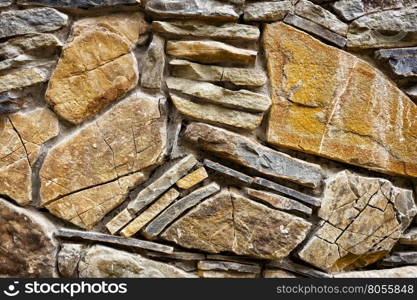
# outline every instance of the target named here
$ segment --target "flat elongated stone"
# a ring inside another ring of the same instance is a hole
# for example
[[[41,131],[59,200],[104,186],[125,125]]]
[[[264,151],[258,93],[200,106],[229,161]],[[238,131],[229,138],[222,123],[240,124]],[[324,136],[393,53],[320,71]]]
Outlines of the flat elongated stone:
[[[346,45],[347,41],[345,37],[335,33],[323,26],[312,21],[300,17],[296,15],[289,14],[285,17],[284,22],[320,37],[342,48]]]
[[[185,20],[181,21],[173,21],[169,22],[159,21],[154,21],[152,24],[152,30],[169,37],[197,37],[217,39],[252,41],[257,41],[260,35],[259,27],[249,25],[234,23],[226,23],[216,26],[203,21],[193,20]]]
[[[399,243],[405,245],[417,246],[417,228],[412,228],[406,232],[402,234],[399,240]]]
[[[66,15],[52,8],[32,8],[34,9],[5,11],[0,13],[0,38],[4,38],[9,37],[27,34],[37,33],[54,31],[59,29],[67,24],[68,18]]]
[[[212,261],[208,260],[206,261],[199,261],[198,264],[198,269],[202,270],[211,271],[209,270],[230,271],[234,271],[244,273],[250,273],[259,274],[261,271],[261,267],[258,265],[250,265],[233,262],[219,261]]]
[[[322,175],[320,167],[294,158],[286,154],[273,150],[242,136],[232,132],[209,125],[200,123],[191,123],[187,128],[184,135],[186,139],[202,149],[212,152],[216,155],[257,171],[266,175],[272,176],[289,180],[307,186],[316,187],[320,185],[322,180]]]
[[[390,182],[382,179],[361,177],[345,171],[338,174],[326,187],[322,204],[318,214],[325,222],[321,224],[315,234],[298,253],[299,257],[305,261],[323,270],[336,272],[347,271],[366,266],[377,261],[389,253],[400,237],[402,233],[410,224],[417,211],[411,190],[406,190],[394,187]]]
[[[167,44],[167,54],[180,58],[202,63],[215,64],[221,64],[223,63],[248,66],[246,65],[254,65],[256,59],[257,53],[256,51],[239,48],[219,42],[213,41],[176,41],[178,42],[169,41]]]
[[[308,215],[312,215],[312,209],[298,202],[282,196],[275,194],[263,191],[247,188],[245,190],[248,195],[271,205],[278,209],[286,211],[291,211],[300,212]]]
[[[398,76],[405,77],[417,77],[417,46],[412,48],[405,48],[387,49],[379,50],[375,52],[375,56],[380,60],[387,61],[389,66],[394,74]]]
[[[11,5],[12,4],[12,0],[0,0],[0,7],[6,7]]]
[[[155,261],[145,258],[138,254],[131,253],[99,245],[95,245],[87,250],[79,264],[79,277],[82,278],[162,278],[192,278],[196,276],[183,271],[171,265]]]
[[[408,267],[403,267],[388,269],[370,270],[364,271],[348,272],[336,274],[333,276],[336,278],[415,278],[417,275],[417,266],[406,266]]]
[[[253,178],[242,173],[227,167],[220,164],[207,159],[204,160],[204,165],[208,168],[213,170],[216,172],[226,176],[230,177],[239,181],[245,184],[249,185],[253,182]]]
[[[165,40],[154,33],[151,44],[149,46],[145,56],[143,60],[141,82],[141,86],[148,88],[159,89],[161,88],[164,74],[165,62]]]
[[[207,178],[208,178],[208,175],[204,167],[200,167],[200,168],[187,175],[176,182],[176,184],[179,188],[184,189],[188,189],[196,185],[201,182]]]
[[[305,220],[280,211],[274,210],[245,198],[234,192],[224,191],[204,201],[173,224],[162,234],[162,238],[176,243],[183,247],[199,249],[206,252],[215,253],[226,251],[241,255],[247,255],[253,257],[271,259],[285,257],[304,239],[310,228],[311,224]]]
[[[62,8],[95,8],[116,6],[125,5],[139,5],[141,0],[74,0],[69,1],[67,0],[17,0],[18,5],[37,5],[53,7]]]
[[[254,112],[263,112],[269,109],[271,102],[270,98],[265,95],[245,90],[241,90],[235,91],[223,88],[214,84],[179,78],[173,77],[169,77],[166,82],[168,87],[171,91],[175,91],[204,100],[209,102],[227,107]]]
[[[134,47],[140,35],[148,29],[142,13],[118,13],[104,16],[82,19],[73,24],[72,34],[63,50],[62,55],[50,80],[46,96],[50,104],[59,116],[74,124],[79,124],[95,115],[101,110],[136,86],[138,79],[138,70],[136,58],[131,51]]]
[[[185,197],[179,200],[172,205],[160,215],[149,224],[143,231],[143,233],[146,237],[151,238],[155,237],[159,234],[173,221],[185,211],[190,208],[198,204],[202,200],[206,198],[220,190],[220,187],[215,183],[211,183],[196,190],[191,193]]]
[[[134,214],[130,213],[130,211],[126,208],[120,212],[111,220],[105,225],[108,231],[112,234],[114,234],[127,224],[134,218]]]
[[[174,189],[170,189],[156,201],[146,210],[143,212],[131,222],[121,231],[121,235],[125,237],[130,237],[136,233],[152,220],[162,211],[172,203],[179,195],[178,191]]]
[[[360,17],[350,24],[349,29],[347,46],[354,48],[379,48],[416,46],[417,44],[417,4],[414,4],[416,7],[399,10],[394,10],[382,11]]]
[[[415,251],[397,251],[392,253],[388,256],[384,258],[379,262],[378,261],[378,266],[387,267],[395,267],[407,265],[416,265],[417,263],[417,252]]]
[[[264,46],[267,58],[267,65],[272,87],[277,92],[272,94],[273,102],[268,123],[267,141],[272,144],[297,150],[359,166],[381,172],[400,175],[417,176],[417,165],[415,159],[417,155],[416,139],[417,123],[413,117],[406,117],[417,115],[417,106],[377,70],[365,62],[345,52],[326,45],[306,34],[281,23],[267,25],[264,34]]]
[[[28,87],[41,83],[46,82],[49,78],[48,72],[39,68],[33,68],[29,69],[25,69],[17,71],[1,76],[0,77],[0,93],[12,90],[17,89]]]
[[[201,278],[256,278],[258,274],[244,273],[232,271],[209,271],[199,270],[197,275]]]
[[[194,261],[203,260],[207,257],[203,254],[199,253],[186,252],[178,251],[171,253],[165,253],[153,252],[147,251],[146,254],[147,256],[160,259],[161,258],[172,259],[184,261]]]
[[[293,11],[294,8],[292,2],[288,0],[283,1],[266,1],[258,2],[246,3],[244,13],[244,20],[249,22],[252,21],[264,21],[266,22],[283,20],[288,13]]]
[[[96,232],[90,232],[74,230],[66,229],[60,229],[56,234],[57,237],[69,239],[79,239],[83,240],[90,241],[102,242],[111,244],[127,246],[135,248],[151,250],[153,251],[167,253],[173,253],[173,247],[168,246],[153,242],[136,239],[124,238],[111,235],[104,234]]]
[[[241,68],[233,68],[199,64],[190,62],[185,60],[173,59],[170,63],[171,74],[174,76],[194,80],[210,82],[229,82],[237,86],[256,86],[254,87],[263,86],[266,82],[266,77],[263,72],[255,69]]]
[[[323,272],[304,265],[299,264],[295,263],[287,258],[280,261],[273,261],[268,263],[267,266],[272,267],[283,269],[289,271],[311,278],[330,278],[333,276],[331,275]]]
[[[412,98],[412,99],[417,100],[417,85],[415,86],[413,86],[405,90],[405,93]]]
[[[256,129],[261,123],[263,118],[263,114],[259,113],[254,114],[252,113],[240,111],[215,105],[207,103],[198,103],[179,97],[175,95],[171,95],[171,98],[177,110],[184,116],[200,121],[217,124],[223,124],[239,128],[250,130]]]
[[[275,269],[266,269],[262,272],[263,278],[297,278],[300,276],[293,275],[295,274],[283,270]]]

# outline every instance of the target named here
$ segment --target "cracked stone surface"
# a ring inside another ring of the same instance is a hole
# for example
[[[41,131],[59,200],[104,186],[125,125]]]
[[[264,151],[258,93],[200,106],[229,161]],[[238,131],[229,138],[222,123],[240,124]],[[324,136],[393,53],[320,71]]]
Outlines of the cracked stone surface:
[[[148,29],[142,13],[119,13],[106,16],[102,16],[83,19],[73,24],[72,33],[63,49],[61,57],[51,77],[46,95],[50,104],[59,116],[72,123],[79,124],[95,115],[101,110],[136,86],[138,81],[138,70],[137,61],[132,51],[141,34]]]
[[[80,220],[76,216],[85,211],[84,202],[89,203],[88,207],[95,212],[84,227],[90,227],[121,202],[129,189],[145,179],[145,174],[141,174],[140,171],[161,163],[165,152],[166,138],[166,114],[160,110],[162,105],[160,100],[136,93],[119,103],[103,115],[51,149],[46,157],[40,173],[41,181],[41,202],[55,214],[70,220],[80,226]],[[103,197],[91,196],[97,193]],[[50,203],[56,200],[59,202]]]
[[[13,199],[20,205],[26,205],[30,203],[32,199],[32,166],[36,161],[41,153],[42,144],[59,134],[59,127],[57,119],[50,110],[43,108],[39,108],[32,111],[10,115],[0,120],[0,194],[5,195]]]
[[[232,252],[239,255],[246,255],[259,258],[278,259],[285,257],[305,238],[312,224],[303,219],[277,210],[271,209],[263,205],[250,200],[233,191],[223,190],[222,192],[204,201],[173,224],[160,236],[166,240],[174,242],[185,248],[193,248],[212,253],[217,253],[225,251]]]
[[[264,34],[264,45],[267,57],[267,66],[273,90],[273,103],[268,123],[267,141],[272,144],[293,149],[360,166],[379,172],[417,177],[417,166],[416,162],[417,152],[416,141],[417,123],[414,117],[417,113],[417,106],[382,74],[367,63],[341,50],[325,45],[309,35],[281,23],[275,23],[266,26]]]
[[[338,174],[336,178],[329,183],[325,190],[321,208],[318,213],[323,222],[313,236],[298,253],[301,259],[323,270],[337,272],[356,269],[374,263],[389,253],[400,237],[402,233],[410,224],[413,218],[417,214],[417,210],[412,191],[394,187],[390,182],[382,179],[361,177],[345,171]]]

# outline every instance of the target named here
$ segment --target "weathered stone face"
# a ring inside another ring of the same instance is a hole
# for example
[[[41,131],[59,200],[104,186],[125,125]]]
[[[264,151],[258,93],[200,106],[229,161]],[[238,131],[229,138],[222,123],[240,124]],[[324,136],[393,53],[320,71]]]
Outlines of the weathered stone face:
[[[14,278],[21,277],[56,277],[55,262],[58,244],[53,237],[54,226],[45,219],[41,214],[19,208],[0,198],[0,240],[1,244],[0,251],[0,277],[10,277]]]
[[[310,228],[311,224],[303,219],[286,213],[271,209],[232,192],[225,190],[219,194],[201,203],[172,225],[162,234],[162,238],[177,243],[183,247],[199,249],[211,253],[218,253],[224,251],[233,252],[240,255],[246,255],[260,258],[277,259],[287,256],[306,236]]]
[[[417,151],[416,140],[417,124],[416,120],[417,106],[380,73],[368,64],[345,52],[325,45],[311,37],[282,23],[277,23],[265,26],[264,45],[267,57],[267,65],[273,91],[273,104],[268,124],[267,141],[272,144],[290,148],[378,171],[386,173],[417,177],[417,167],[416,163]]]
[[[391,183],[385,180],[374,178],[366,178],[342,172],[326,187],[322,204],[318,214],[324,221],[314,235],[298,253],[301,259],[326,271],[340,271],[351,270],[366,266],[380,259],[388,253],[398,240],[402,233],[410,224],[417,212],[417,208],[413,198],[412,190],[405,190],[393,187]]]
[[[83,19],[75,23],[72,29],[72,33],[49,83],[46,96],[54,110],[59,116],[72,123],[78,124],[92,117],[105,107],[136,86],[138,79],[137,61],[132,51],[140,35],[145,32],[147,27],[142,14],[138,13],[120,13],[107,16]]]

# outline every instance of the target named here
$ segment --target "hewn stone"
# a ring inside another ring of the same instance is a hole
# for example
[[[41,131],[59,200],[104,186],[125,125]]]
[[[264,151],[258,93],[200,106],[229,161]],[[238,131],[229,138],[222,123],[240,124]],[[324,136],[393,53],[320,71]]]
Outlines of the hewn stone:
[[[94,232],[90,232],[74,230],[66,229],[60,229],[56,234],[57,237],[68,239],[78,239],[86,241],[91,241],[100,242],[117,245],[126,246],[134,248],[150,250],[158,252],[167,253],[172,253],[174,249],[170,246],[148,241],[136,239],[126,238]]]
[[[105,16],[88,18],[78,21],[73,25],[72,34],[63,49],[62,55],[51,77],[46,95],[49,102],[58,115],[71,123],[78,124],[94,116],[101,110],[136,86],[138,79],[138,70],[136,58],[131,51],[134,47],[140,35],[148,29],[142,13],[118,13]]]
[[[289,180],[306,186],[317,187],[322,183],[322,175],[320,167],[294,158],[288,155],[271,149],[243,136],[220,128],[205,124],[199,123],[191,123],[187,128],[184,134],[186,139],[202,149],[209,151],[220,157],[230,160],[245,167],[255,170],[266,175]]]
[[[63,14],[52,8],[32,8],[34,9],[20,10],[15,10],[5,11],[0,13],[0,38],[3,38],[21,35],[54,31],[59,29],[67,24],[68,19],[67,15]]]
[[[154,34],[145,56],[142,61],[142,65],[141,86],[146,87],[144,88],[160,89],[162,85],[164,73],[165,63],[165,40],[158,35]]]
[[[298,202],[277,194],[271,193],[264,191],[247,188],[245,190],[248,195],[256,199],[267,203],[280,210],[288,211],[293,212],[300,212],[304,214],[311,215],[312,213],[312,209]]]
[[[213,64],[226,64],[241,65],[245,66],[250,65],[254,65],[256,59],[257,53],[256,51],[236,47],[223,43],[215,41],[169,41],[167,44],[167,54],[180,58],[202,63]]]
[[[287,256],[306,236],[310,228],[311,224],[303,219],[269,208],[245,198],[235,193],[224,190],[219,194],[204,201],[173,224],[162,234],[162,238],[176,243],[186,248],[194,248],[211,253],[217,253],[225,251],[232,252],[239,255],[246,255],[259,258],[275,259]]]
[[[189,278],[196,277],[170,265],[158,262],[145,258],[140,255],[114,249],[98,245],[95,245],[87,250],[79,265],[79,277],[82,278]]]
[[[231,178],[244,184],[249,185],[253,182],[253,178],[247,175],[220,164],[207,159],[204,160],[204,165],[208,168],[220,174]]]
[[[209,271],[213,270],[224,271],[233,271],[243,273],[261,274],[260,273],[262,268],[258,265],[241,264],[241,263],[222,261],[214,261],[208,260],[206,261],[199,261],[198,264],[198,269],[201,270]]]
[[[267,65],[272,87],[275,92],[272,96],[273,102],[268,124],[267,141],[272,144],[321,156],[381,172],[400,175],[417,176],[417,166],[415,160],[417,153],[416,140],[417,122],[408,116],[417,115],[417,106],[379,72],[368,64],[352,55],[332,47],[325,45],[304,33],[281,23],[267,25],[264,34],[264,43],[267,59]]]
[[[360,17],[350,24],[349,29],[347,46],[354,48],[380,48],[417,46],[417,4],[415,8],[396,10],[391,10],[378,12]]]
[[[173,59],[170,63],[171,74],[174,76],[193,80],[211,82],[229,82],[237,86],[252,86],[257,87],[262,86],[266,83],[267,79],[263,72],[255,69],[245,68],[233,68],[193,63],[185,60]]]
[[[42,204],[47,205],[54,213],[80,226],[89,228],[107,213],[121,203],[129,190],[136,184],[146,179],[146,174],[138,172],[161,163],[165,153],[166,137],[166,117],[160,109],[160,100],[136,93],[117,104],[113,108],[91,123],[83,127],[78,131],[52,148],[47,155],[40,171],[41,187],[40,192]],[[85,211],[85,221],[76,216]],[[102,196],[97,198],[97,193]]]
[[[411,228],[411,229],[402,234],[399,240],[399,243],[405,245],[417,246],[417,228]]]
[[[21,205],[26,205],[30,203],[32,199],[32,166],[40,156],[42,144],[54,137],[58,135],[59,131],[58,121],[50,110],[43,108],[38,108],[28,112],[14,114],[4,118],[0,122],[0,194],[6,195],[14,200]]]
[[[84,247],[84,244],[63,243],[57,257],[57,265],[59,272],[62,277],[69,278],[78,278],[78,264],[81,258]]]
[[[380,60],[387,61],[389,66],[394,74],[401,77],[417,77],[417,46],[412,48],[405,48],[387,49],[379,50],[375,52],[375,56]]]
[[[47,6],[61,8],[80,8],[84,9],[91,8],[97,8],[117,6],[126,5],[139,5],[141,1],[139,0],[69,0],[71,1],[65,0],[17,0],[17,4],[22,5],[30,5],[30,6],[34,5]]]
[[[170,91],[174,91],[216,104],[236,109],[254,112],[263,112],[269,109],[271,102],[270,98],[265,95],[241,89],[237,91],[226,89],[211,83],[202,82],[180,78],[173,77],[169,77],[166,82]]]
[[[142,232],[145,236],[149,238],[153,238],[160,234],[165,228],[183,213],[188,209],[196,205],[204,199],[219,191],[220,189],[219,185],[215,183],[211,183],[194,191],[188,195],[181,199],[177,201],[169,207],[150,223],[146,227]]]
[[[401,267],[397,268],[387,269],[372,270],[364,271],[348,272],[336,274],[333,276],[336,278],[417,278],[417,266],[407,266],[405,267]]]
[[[258,2],[246,3],[244,13],[244,20],[249,22],[252,21],[262,21],[266,22],[283,20],[287,14],[293,11],[294,9],[292,2],[288,0],[283,1],[266,1]]]
[[[146,210],[143,212],[131,222],[121,231],[121,235],[125,237],[130,237],[139,231],[143,227],[157,216],[161,212],[177,199],[179,195],[178,191],[174,189],[170,189],[156,201]]]
[[[171,98],[176,108],[182,115],[192,119],[209,123],[222,124],[238,128],[250,130],[254,130],[261,124],[263,117],[263,113],[255,113],[246,112],[224,107],[207,103],[200,103],[188,100],[171,94]],[[215,98],[220,100],[222,98]]]
[[[38,84],[45,82],[49,79],[49,75],[47,71],[43,69],[39,68],[32,68],[28,69],[24,69],[16,71],[15,72],[0,76],[0,93],[16,89],[19,89],[32,86]]]
[[[263,278],[297,278],[300,276],[297,276],[289,272],[283,270],[275,269],[266,269],[262,272]]]
[[[324,221],[312,237],[298,253],[301,259],[317,267],[327,271],[345,271],[363,267],[375,262],[385,256],[394,246],[403,232],[410,224],[417,212],[417,208],[413,198],[412,191],[393,187],[389,181],[376,178],[367,178],[354,175],[345,171],[338,174],[326,187],[322,204],[318,214]]]
[[[209,177],[204,167],[201,167],[196,170],[177,181],[176,184],[179,188],[184,189],[184,190],[189,189],[198,184]]]
[[[0,277],[10,277],[14,278],[23,277],[56,277],[55,264],[58,244],[52,236],[56,228],[39,213],[17,207],[0,198]]]

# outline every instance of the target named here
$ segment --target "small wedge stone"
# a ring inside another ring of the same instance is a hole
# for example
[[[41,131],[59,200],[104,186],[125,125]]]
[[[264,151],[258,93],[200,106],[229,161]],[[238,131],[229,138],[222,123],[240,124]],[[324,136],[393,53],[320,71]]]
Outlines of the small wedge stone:
[[[208,178],[208,175],[204,167],[202,167],[187,175],[176,182],[176,184],[179,188],[184,189],[184,190],[189,189],[194,186],[201,182],[207,178]]]

